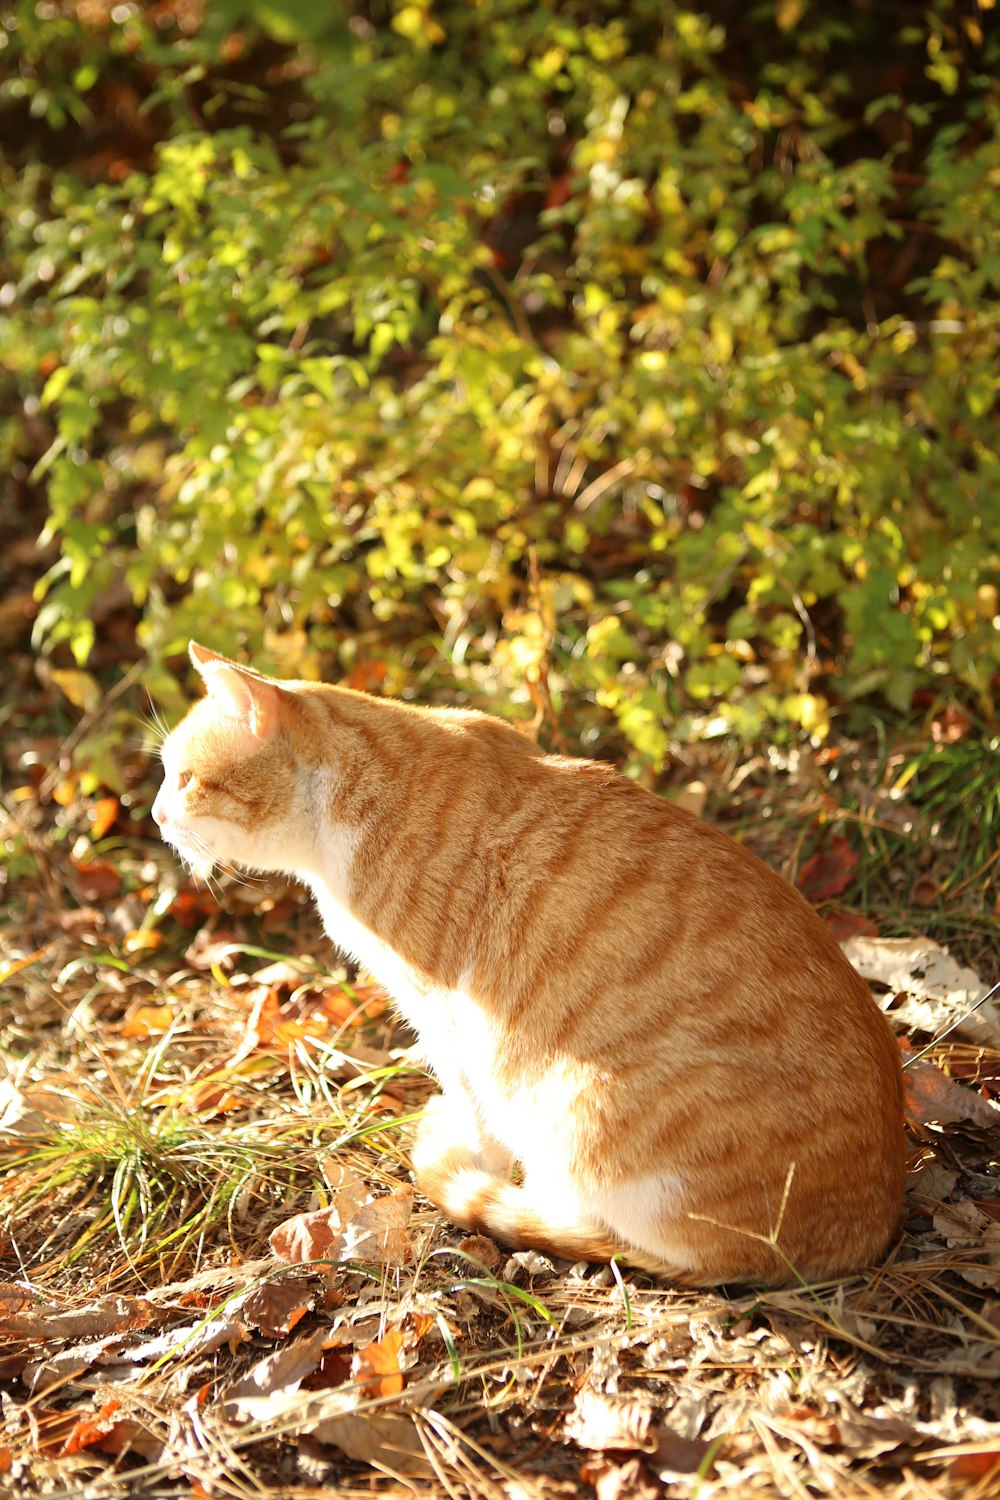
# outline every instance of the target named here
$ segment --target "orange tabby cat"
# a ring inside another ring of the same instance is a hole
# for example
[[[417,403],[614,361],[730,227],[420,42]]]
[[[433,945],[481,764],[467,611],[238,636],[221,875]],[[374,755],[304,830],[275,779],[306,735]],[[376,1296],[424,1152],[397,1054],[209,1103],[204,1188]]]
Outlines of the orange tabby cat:
[[[379,978],[416,1032],[442,1090],[425,1115],[412,1155],[418,1186],[456,1225],[579,1260],[614,1256],[692,1284],[825,1278],[859,1270],[885,1249],[900,1211],[904,1166],[901,1074],[897,1047],[869,992],[808,904],[776,874],[728,838],[598,763],[542,754],[513,728],[481,713],[413,707],[332,686],[274,681],[192,643],[191,656],[208,690],[163,745],[165,779],[153,809],[165,837],[195,870],[206,875],[217,861],[297,874],[312,888],[331,939]]]

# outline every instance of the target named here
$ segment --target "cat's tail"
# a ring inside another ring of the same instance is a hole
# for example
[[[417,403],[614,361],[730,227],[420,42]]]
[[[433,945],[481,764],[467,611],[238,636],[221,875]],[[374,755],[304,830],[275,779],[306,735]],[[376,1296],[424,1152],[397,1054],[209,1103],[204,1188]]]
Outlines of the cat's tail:
[[[616,1258],[638,1270],[670,1276],[677,1285],[693,1284],[689,1275],[642,1251],[616,1241],[607,1231],[589,1223],[555,1223],[529,1196],[521,1186],[472,1165],[455,1167],[439,1161],[424,1163],[418,1173],[418,1187],[453,1223],[516,1249],[533,1249],[564,1260],[607,1263]]]

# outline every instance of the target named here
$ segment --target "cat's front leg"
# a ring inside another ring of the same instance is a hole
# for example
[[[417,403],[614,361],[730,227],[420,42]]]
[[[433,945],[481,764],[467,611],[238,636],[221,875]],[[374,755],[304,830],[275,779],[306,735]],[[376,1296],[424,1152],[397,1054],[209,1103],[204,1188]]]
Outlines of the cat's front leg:
[[[452,1090],[433,1097],[427,1104],[412,1148],[411,1159],[418,1184],[442,1173],[449,1175],[464,1168],[474,1168],[504,1179],[509,1178],[513,1160],[509,1151],[484,1131],[472,1100],[462,1092]]]

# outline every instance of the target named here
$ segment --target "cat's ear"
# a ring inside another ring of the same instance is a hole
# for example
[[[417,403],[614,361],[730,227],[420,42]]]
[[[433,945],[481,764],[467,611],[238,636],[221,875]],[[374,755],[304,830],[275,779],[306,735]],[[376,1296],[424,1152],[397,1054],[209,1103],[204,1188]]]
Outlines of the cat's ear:
[[[277,685],[192,641],[188,644],[190,659],[202,678],[208,694],[216,700],[221,711],[227,716],[236,718],[245,724],[256,738],[265,739],[274,732],[279,721],[281,693]]]

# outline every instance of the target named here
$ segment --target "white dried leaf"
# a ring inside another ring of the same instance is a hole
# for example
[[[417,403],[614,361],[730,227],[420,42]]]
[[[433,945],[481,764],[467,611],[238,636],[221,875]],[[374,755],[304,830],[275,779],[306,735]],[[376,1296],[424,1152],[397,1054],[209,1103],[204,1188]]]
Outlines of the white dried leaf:
[[[995,1291],[1000,1285],[1000,1223],[981,1212],[970,1199],[962,1199],[941,1208],[933,1217],[935,1231],[942,1236],[950,1248],[973,1253],[983,1261],[982,1265],[969,1265],[956,1269],[965,1281],[974,1286]]]
[[[958,1034],[979,1044],[1000,1047],[1000,1005],[991,1000],[970,1016],[965,1014],[988,989],[974,970],[961,966],[944,947],[927,937],[890,939],[856,935],[842,944],[844,953],[864,979],[884,984],[893,995],[903,993],[906,998],[892,1006],[892,1015],[909,1028],[934,1034],[956,1021]]]
[[[566,1418],[564,1433],[566,1440],[592,1451],[617,1451],[652,1452],[656,1446],[656,1438],[649,1433],[654,1409],[640,1401],[609,1397],[587,1386],[578,1392],[572,1410]]]

